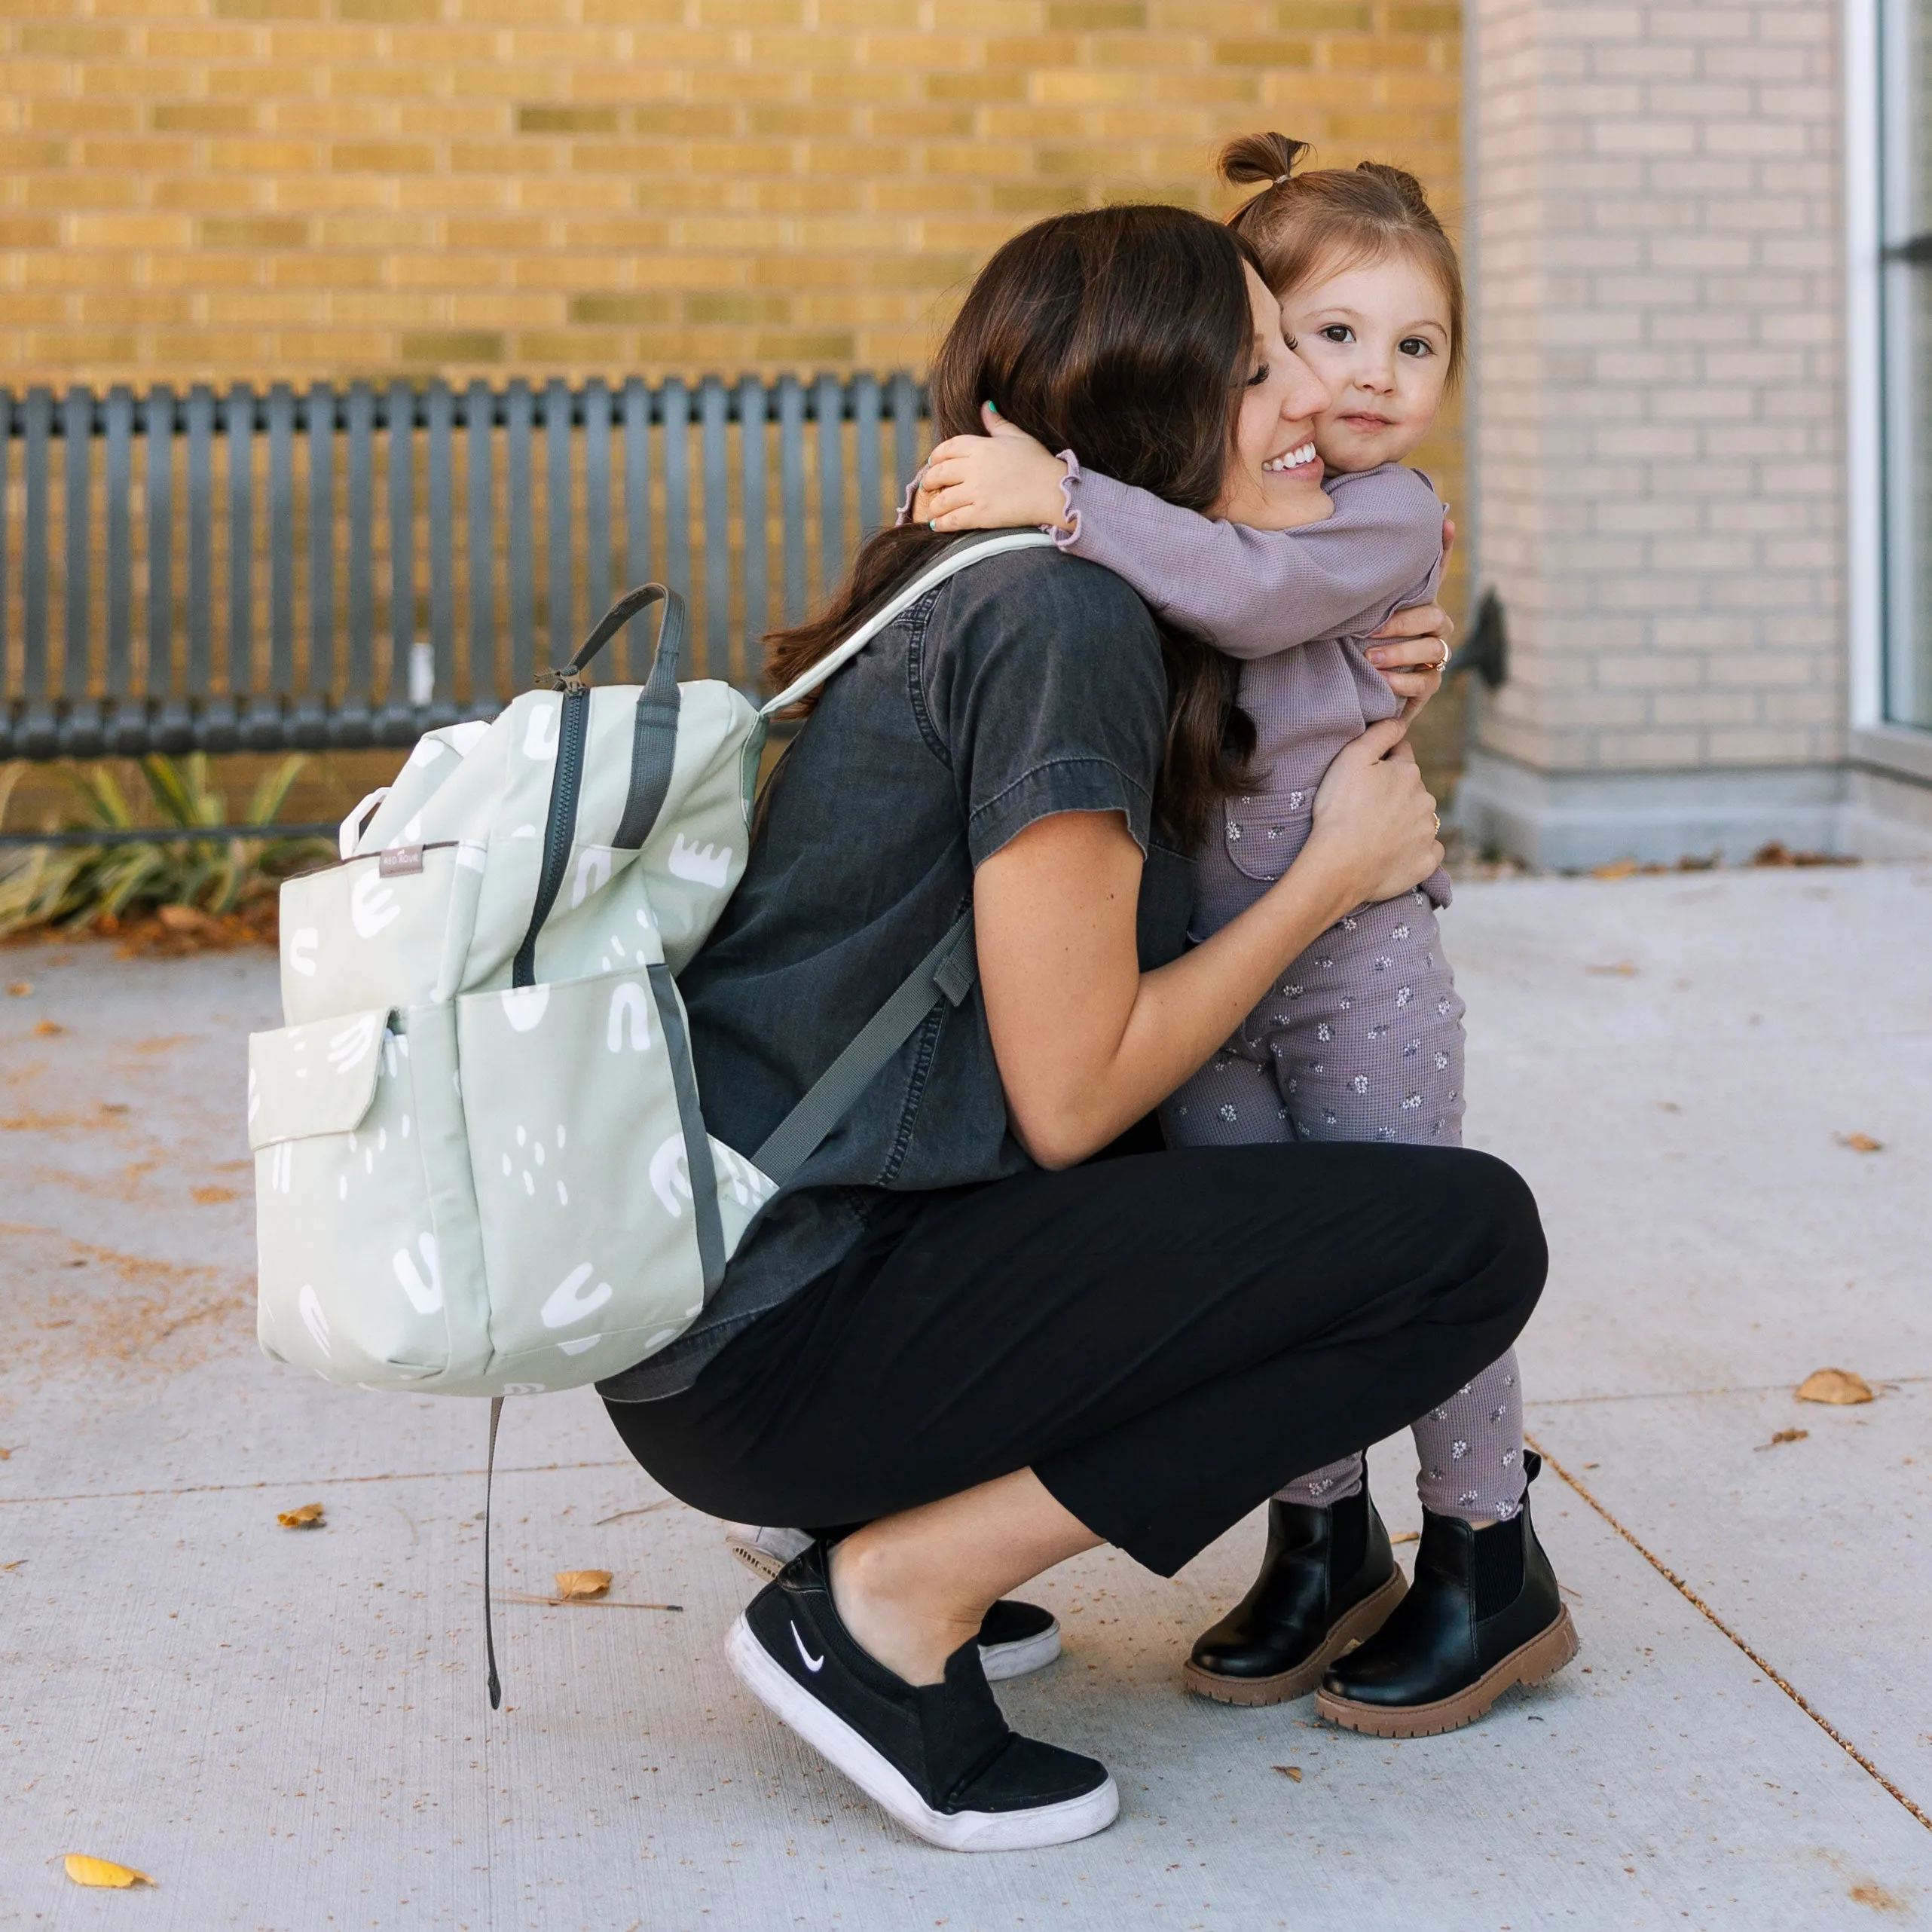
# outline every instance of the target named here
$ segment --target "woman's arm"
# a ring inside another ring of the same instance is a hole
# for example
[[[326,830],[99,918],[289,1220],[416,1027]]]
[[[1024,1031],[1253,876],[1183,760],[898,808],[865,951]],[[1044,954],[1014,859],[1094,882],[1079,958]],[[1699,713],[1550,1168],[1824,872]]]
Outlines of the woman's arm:
[[[1179,960],[1150,974],[1140,972],[1135,937],[1142,854],[1117,812],[1061,813],[1035,822],[979,866],[974,891],[980,983],[1014,1133],[1034,1158],[1049,1169],[1073,1166],[1106,1145],[1180,1085],[1234,1029],[1288,964],[1329,926],[1359,904],[1392,897],[1429,876],[1442,861],[1430,799],[1397,723],[1375,725],[1337,756],[1319,790],[1310,839],[1286,874],[1252,908]]]

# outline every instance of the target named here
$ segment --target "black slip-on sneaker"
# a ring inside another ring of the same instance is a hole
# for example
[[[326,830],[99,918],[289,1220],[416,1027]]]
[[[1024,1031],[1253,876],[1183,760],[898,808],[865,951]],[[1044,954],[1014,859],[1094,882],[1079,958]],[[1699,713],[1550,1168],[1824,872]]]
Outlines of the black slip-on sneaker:
[[[1015,1600],[1003,1600],[992,1606],[983,1623],[979,1640],[981,1661],[989,1682],[1008,1680],[1035,1671],[1055,1661],[1061,1653],[1061,1630],[1052,1613],[1039,1606]],[[734,1557],[766,1581],[774,1580],[787,1564],[809,1547],[813,1539],[804,1531],[787,1527],[734,1524],[727,1526],[726,1543]]]
[[[991,1607],[983,1622],[978,1639],[979,1657],[989,1682],[1011,1680],[1035,1671],[1055,1661],[1061,1653],[1061,1629],[1052,1613],[1042,1607],[1018,1600],[1000,1600]]]
[[[942,1684],[912,1686],[877,1663],[847,1633],[832,1601],[822,1548],[815,1544],[757,1595],[733,1625],[725,1647],[730,1665],[757,1698],[910,1831],[942,1848],[970,1852],[1035,1848],[1077,1840],[1105,1829],[1118,1814],[1118,1793],[1111,1777],[1099,1762],[1012,1732],[989,1689],[976,1643],[964,1644],[948,1659]]]

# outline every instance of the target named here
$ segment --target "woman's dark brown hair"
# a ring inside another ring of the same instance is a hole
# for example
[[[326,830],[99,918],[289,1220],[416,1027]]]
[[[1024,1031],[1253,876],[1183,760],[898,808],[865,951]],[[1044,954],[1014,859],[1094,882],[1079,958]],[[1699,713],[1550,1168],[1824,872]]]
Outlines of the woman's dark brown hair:
[[[1270,289],[1282,300],[1312,277],[1406,253],[1435,280],[1449,312],[1450,340],[1447,381],[1452,387],[1460,378],[1464,362],[1465,291],[1457,252],[1414,176],[1387,164],[1364,160],[1354,169],[1298,170],[1313,151],[1310,145],[1270,131],[1237,137],[1225,146],[1220,157],[1220,173],[1230,184],[1268,184],[1230,216],[1228,225],[1255,248]]]
[[[1197,213],[1166,206],[1126,206],[1051,217],[1004,243],[979,274],[928,378],[935,440],[981,431],[980,403],[989,400],[1004,418],[1053,451],[1071,448],[1095,470],[1191,509],[1205,512],[1220,494],[1230,452],[1233,419],[1252,353],[1254,324],[1243,265],[1260,266],[1246,240]],[[1194,842],[1206,829],[1218,796],[1240,788],[1254,741],[1252,723],[1233,707],[1236,667],[1202,640],[1160,622],[1169,689],[1168,741],[1155,802],[1157,820],[1169,836]],[[767,638],[769,675],[781,689],[834,647],[877,605],[954,539],[910,525],[877,533],[862,547],[850,575],[817,616]]]

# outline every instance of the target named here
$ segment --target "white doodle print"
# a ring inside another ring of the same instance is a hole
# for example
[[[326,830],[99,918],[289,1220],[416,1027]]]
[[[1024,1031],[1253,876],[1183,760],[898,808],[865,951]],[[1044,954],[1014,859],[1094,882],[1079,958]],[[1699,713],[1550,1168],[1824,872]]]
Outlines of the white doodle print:
[[[650,1165],[650,1182],[658,1198],[674,1219],[682,1218],[681,1201],[693,1199],[683,1139],[681,1133],[665,1139],[654,1154]]]
[[[555,759],[561,720],[561,703],[555,705],[540,705],[531,708],[522,747],[524,756],[536,763],[547,763]]]
[[[741,1206],[760,1206],[776,1191],[775,1183],[753,1163],[714,1139],[710,1143],[715,1167],[731,1188],[735,1203]]]
[[[601,1282],[587,1294],[582,1292],[595,1271],[593,1263],[584,1262],[573,1269],[551,1293],[540,1310],[540,1319],[546,1328],[555,1329],[567,1327],[589,1316],[612,1298],[614,1291],[608,1282]]]
[[[298,1293],[298,1308],[303,1322],[326,1359],[332,1356],[329,1325],[312,1284],[304,1284]]]
[[[601,890],[611,878],[613,864],[613,854],[611,848],[593,845],[585,848],[578,855],[570,901],[572,909],[579,906],[591,893]]]
[[[391,1264],[398,1280],[417,1313],[426,1316],[436,1313],[443,1307],[443,1293],[436,1244],[433,1234],[426,1233],[418,1236],[417,1243],[427,1278],[417,1269],[416,1260],[406,1247],[395,1252]]]
[[[541,1023],[549,1003],[550,988],[548,983],[539,983],[530,986],[501,989],[500,996],[505,1015],[512,1029],[519,1033],[530,1032]]]
[[[378,1020],[375,1014],[366,1013],[358,1016],[350,1025],[329,1037],[327,1052],[329,1062],[339,1076],[353,1071],[369,1051],[376,1038]]]
[[[290,937],[287,961],[291,969],[306,977],[313,977],[317,971],[315,955],[319,941],[319,929],[313,927],[298,928]]]
[[[359,936],[365,939],[373,938],[400,916],[401,909],[393,891],[384,882],[378,870],[365,867],[351,889],[350,909],[353,927]]]
[[[558,1345],[561,1352],[567,1356],[578,1355],[595,1346],[602,1337],[596,1334],[592,1335],[560,1341]]]
[[[504,1396],[533,1395],[546,1392],[546,1385],[536,1382],[515,1382],[504,1383],[501,1392]]]
[[[701,845],[687,843],[681,833],[676,833],[666,861],[667,868],[674,876],[721,891],[727,885],[733,849],[728,846],[720,848],[709,842]]]
[[[641,1053],[649,1049],[648,1000],[642,986],[628,981],[613,987],[610,999],[607,1034],[607,1050],[613,1055],[622,1050],[627,1022],[631,1051]]]

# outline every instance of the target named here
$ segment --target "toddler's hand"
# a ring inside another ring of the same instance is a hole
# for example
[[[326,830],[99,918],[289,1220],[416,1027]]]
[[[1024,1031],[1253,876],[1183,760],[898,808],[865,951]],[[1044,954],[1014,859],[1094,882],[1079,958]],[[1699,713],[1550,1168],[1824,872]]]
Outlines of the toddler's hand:
[[[949,438],[934,450],[913,507],[912,518],[940,532],[1034,525],[1068,528],[1062,485],[1066,466],[1035,439],[1009,424],[987,404],[982,412],[989,433]]]

